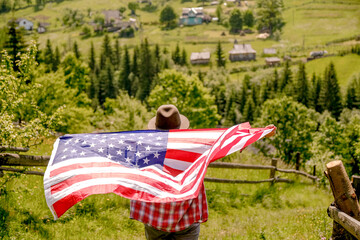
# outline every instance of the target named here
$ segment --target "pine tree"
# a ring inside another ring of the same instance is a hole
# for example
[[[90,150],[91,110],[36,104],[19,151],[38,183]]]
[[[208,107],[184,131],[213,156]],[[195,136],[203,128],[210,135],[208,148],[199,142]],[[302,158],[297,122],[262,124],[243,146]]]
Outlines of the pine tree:
[[[251,77],[249,75],[245,75],[245,76],[242,82],[242,85],[240,97],[238,102],[239,104],[239,109],[241,113],[243,113],[244,107],[250,91],[250,81]]]
[[[139,78],[139,68],[138,64],[139,60],[138,61],[139,52],[139,48],[136,46],[134,49],[133,53],[133,57],[131,71],[133,76],[134,77],[130,78],[131,92],[132,95],[136,95],[134,94],[138,91],[139,85],[140,84],[136,81],[135,80]]]
[[[156,44],[154,50],[154,61],[155,75],[157,75],[161,70],[161,56],[159,44]]]
[[[272,85],[272,89],[275,96],[275,93],[277,93],[279,88],[279,81],[280,81],[277,69],[275,67],[274,74],[272,80],[273,81]]]
[[[181,57],[181,64],[179,65],[186,66],[187,64],[187,54],[185,49],[183,47],[183,49]]]
[[[44,53],[44,61],[46,65],[46,66],[45,72],[49,73],[52,69],[52,65],[54,61],[54,56],[51,43],[49,39],[47,39],[46,45]]]
[[[112,64],[109,62],[107,62],[106,72],[107,76],[107,84],[106,88],[107,96],[108,98],[112,98],[114,99],[118,95],[118,91],[117,87],[114,83],[114,72]]]
[[[175,64],[180,65],[181,63],[181,56],[179,44],[177,42],[176,48],[172,55],[172,60],[173,60]]]
[[[56,46],[55,51],[55,53],[53,59],[52,67],[52,71],[56,72],[58,69],[61,62],[61,58],[60,53],[58,46]]]
[[[321,95],[320,93],[321,102],[323,109],[328,111],[331,112],[332,116],[338,119],[342,110],[341,94],[339,85],[335,69],[334,64],[331,62],[328,68],[326,68],[325,72],[323,85],[321,91],[322,89]]]
[[[119,44],[119,42],[117,39],[115,42],[114,50],[115,48],[114,55],[114,67],[117,71],[120,67],[121,61],[121,48]]]
[[[128,45],[125,45],[123,50],[124,52],[122,63],[121,71],[119,79],[119,87],[127,92],[130,96],[132,96],[130,79],[129,80],[129,76],[131,72],[131,65],[129,52],[127,46]]]
[[[309,99],[311,104],[310,104],[317,112],[321,112],[322,110],[320,100],[321,85],[322,81],[321,78],[317,78],[315,74],[314,72],[311,80],[312,86]]]
[[[8,35],[8,39],[5,43],[4,47],[7,51],[12,61],[14,71],[18,71],[19,69],[17,65],[17,61],[20,60],[20,56],[17,54],[25,52],[25,50],[26,46],[23,38],[24,34],[22,30],[16,26],[15,20],[11,20],[9,23],[7,35]]]
[[[220,41],[219,40],[217,45],[216,52],[216,56],[217,66],[220,67],[224,67],[225,69],[226,62],[222,48]]]
[[[308,81],[306,76],[305,65],[304,63],[300,62],[297,76],[296,96],[297,101],[303,104],[307,107],[309,107],[309,90]]]
[[[360,77],[358,78],[354,77],[349,83],[347,87],[346,98],[346,107],[350,109],[357,108],[355,109],[360,109]]]
[[[113,51],[112,51],[110,39],[108,35],[105,35],[104,40],[102,45],[102,49],[100,59],[100,67],[101,69],[105,69],[105,67],[107,59],[109,59],[109,62],[112,63],[113,63]]]
[[[79,59],[80,59],[81,55],[79,50],[77,42],[75,40],[73,47],[73,51],[75,55],[76,58]]]
[[[243,114],[243,118],[245,121],[249,121],[249,122],[254,120],[255,116],[256,106],[254,102],[252,97],[248,97],[245,104]]]
[[[140,84],[136,97],[142,101],[149,95],[151,89],[154,76],[154,72],[153,57],[151,52],[149,48],[148,40],[145,38],[144,42],[141,44],[140,51],[140,70],[141,68],[140,77]]]
[[[282,92],[286,92],[284,93],[288,95],[291,96],[293,95],[292,71],[291,70],[289,61],[286,61],[285,64],[281,81],[280,90]]]
[[[96,57],[94,47],[93,42],[91,42],[89,62],[88,64],[92,72],[96,71],[95,70],[96,64]]]

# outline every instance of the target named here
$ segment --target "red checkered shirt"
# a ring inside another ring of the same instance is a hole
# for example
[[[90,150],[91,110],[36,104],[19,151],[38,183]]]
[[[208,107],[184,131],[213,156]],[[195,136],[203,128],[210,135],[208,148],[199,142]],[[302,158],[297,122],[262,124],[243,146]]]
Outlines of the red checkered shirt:
[[[204,184],[202,184],[198,197],[193,199],[183,201],[167,203],[155,203],[138,201],[132,200],[130,204],[130,218],[137,220],[145,224],[147,224],[159,230],[170,232],[174,232],[181,231],[185,229],[194,223],[206,222],[208,218],[208,209]]]

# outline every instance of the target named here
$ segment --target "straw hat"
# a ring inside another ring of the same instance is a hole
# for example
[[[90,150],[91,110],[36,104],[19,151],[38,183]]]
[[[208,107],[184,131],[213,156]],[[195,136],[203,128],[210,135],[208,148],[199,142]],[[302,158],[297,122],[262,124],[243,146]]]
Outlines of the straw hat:
[[[148,129],[158,129],[162,130],[175,129],[188,129],[190,124],[189,121],[184,115],[180,114],[178,109],[173,105],[161,105],[157,110],[156,116],[151,119],[148,124]]]

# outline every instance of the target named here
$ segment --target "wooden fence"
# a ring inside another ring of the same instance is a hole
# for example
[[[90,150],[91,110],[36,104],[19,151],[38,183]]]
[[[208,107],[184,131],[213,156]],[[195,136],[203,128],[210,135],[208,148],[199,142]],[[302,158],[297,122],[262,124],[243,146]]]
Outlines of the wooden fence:
[[[204,181],[210,182],[229,183],[250,184],[254,184],[268,182],[273,183],[280,182],[290,183],[294,181],[288,179],[284,179],[276,176],[276,172],[288,173],[292,173],[304,176],[311,179],[315,182],[319,179],[318,178],[305,172],[297,170],[287,169],[281,169],[277,168],[278,159],[272,159],[271,165],[251,165],[234,163],[216,162],[210,164],[209,167],[212,168],[244,169],[266,170],[270,170],[269,179],[259,180],[256,181],[252,180],[223,179],[217,178],[205,177]],[[40,175],[40,176],[45,174],[43,172],[33,171],[28,171],[15,168],[7,166],[47,166],[50,156],[42,156],[22,155],[15,153],[0,153],[0,172],[3,171],[17,172],[25,174]],[[19,151],[19,149],[13,148],[13,151]],[[28,149],[21,149],[21,151],[25,151]],[[6,151],[10,151],[8,147]]]
[[[360,177],[354,175],[352,179],[352,185],[349,179],[344,167],[341,161],[332,161],[326,165],[327,170],[325,172],[326,177],[329,179],[330,185],[334,198],[334,202],[329,206],[327,211],[330,218],[334,220],[333,224],[333,228],[332,235],[331,239],[342,239],[347,240],[356,239],[360,239],[360,206],[358,201],[360,190]]]

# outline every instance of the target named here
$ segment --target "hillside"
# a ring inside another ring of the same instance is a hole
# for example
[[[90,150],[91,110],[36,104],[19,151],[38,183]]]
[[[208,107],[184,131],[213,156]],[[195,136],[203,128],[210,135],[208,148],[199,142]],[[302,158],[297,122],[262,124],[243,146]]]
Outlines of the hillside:
[[[277,57],[291,56],[294,61],[308,57],[310,51],[327,50],[329,54],[337,54],[339,50],[347,49],[349,45],[341,43],[353,39],[360,33],[360,2],[351,0],[326,2],[322,1],[301,1],[285,0],[283,16],[286,23],[280,41],[256,39],[257,32],[244,36],[229,34],[227,28],[214,22],[190,27],[178,27],[172,30],[164,31],[159,23],[160,12],[165,5],[171,5],[179,16],[183,7],[203,6],[201,2],[197,3],[187,2],[182,3],[178,0],[167,1],[153,0],[151,8],[145,3],[140,3],[140,9],[136,10],[136,16],[130,14],[128,8],[124,13],[124,22],[134,17],[140,27],[133,38],[120,38],[120,45],[136,46],[146,37],[150,43],[168,47],[172,51],[177,43],[186,50],[189,58],[192,51],[209,51],[215,53],[216,43],[220,40],[227,59],[227,52],[231,50],[235,39],[239,42],[250,43],[257,52],[257,60],[253,62],[228,62],[227,69],[236,69],[246,67],[260,66],[266,64],[262,55],[263,48],[277,48]],[[76,27],[67,27],[62,25],[62,20],[68,9],[76,10],[85,16],[84,21],[90,23],[94,16],[102,15],[102,10],[114,10],[123,7],[127,8],[129,0],[123,1],[107,0],[101,1],[93,0],[87,1],[81,0],[48,3],[41,11],[34,11],[34,7],[30,6],[14,12],[15,13],[0,14],[0,26],[5,24],[13,17],[22,17],[27,18],[35,22],[46,22],[51,24],[45,34],[30,34],[27,38],[37,38],[40,43],[40,47],[44,47],[46,40],[50,39],[53,45],[61,46],[61,51],[66,52],[74,41],[78,41],[80,51],[84,54],[89,53],[90,42],[94,42],[95,49],[100,49],[102,36],[94,36],[84,39],[81,35],[83,25]],[[338,72],[341,85],[345,85],[349,77],[357,72],[354,63]],[[215,17],[216,6],[205,1],[204,12]],[[243,10],[247,9],[256,10],[256,1],[248,1],[247,6],[243,3],[239,9]],[[228,18],[231,10],[236,7],[233,3],[226,6],[222,6],[224,17]],[[195,66],[193,70],[200,70],[205,71],[215,65],[215,58],[213,54],[211,66]],[[114,39],[118,36],[114,33],[109,33]],[[341,59],[333,58],[334,62]],[[221,36],[224,31],[225,36]]]

